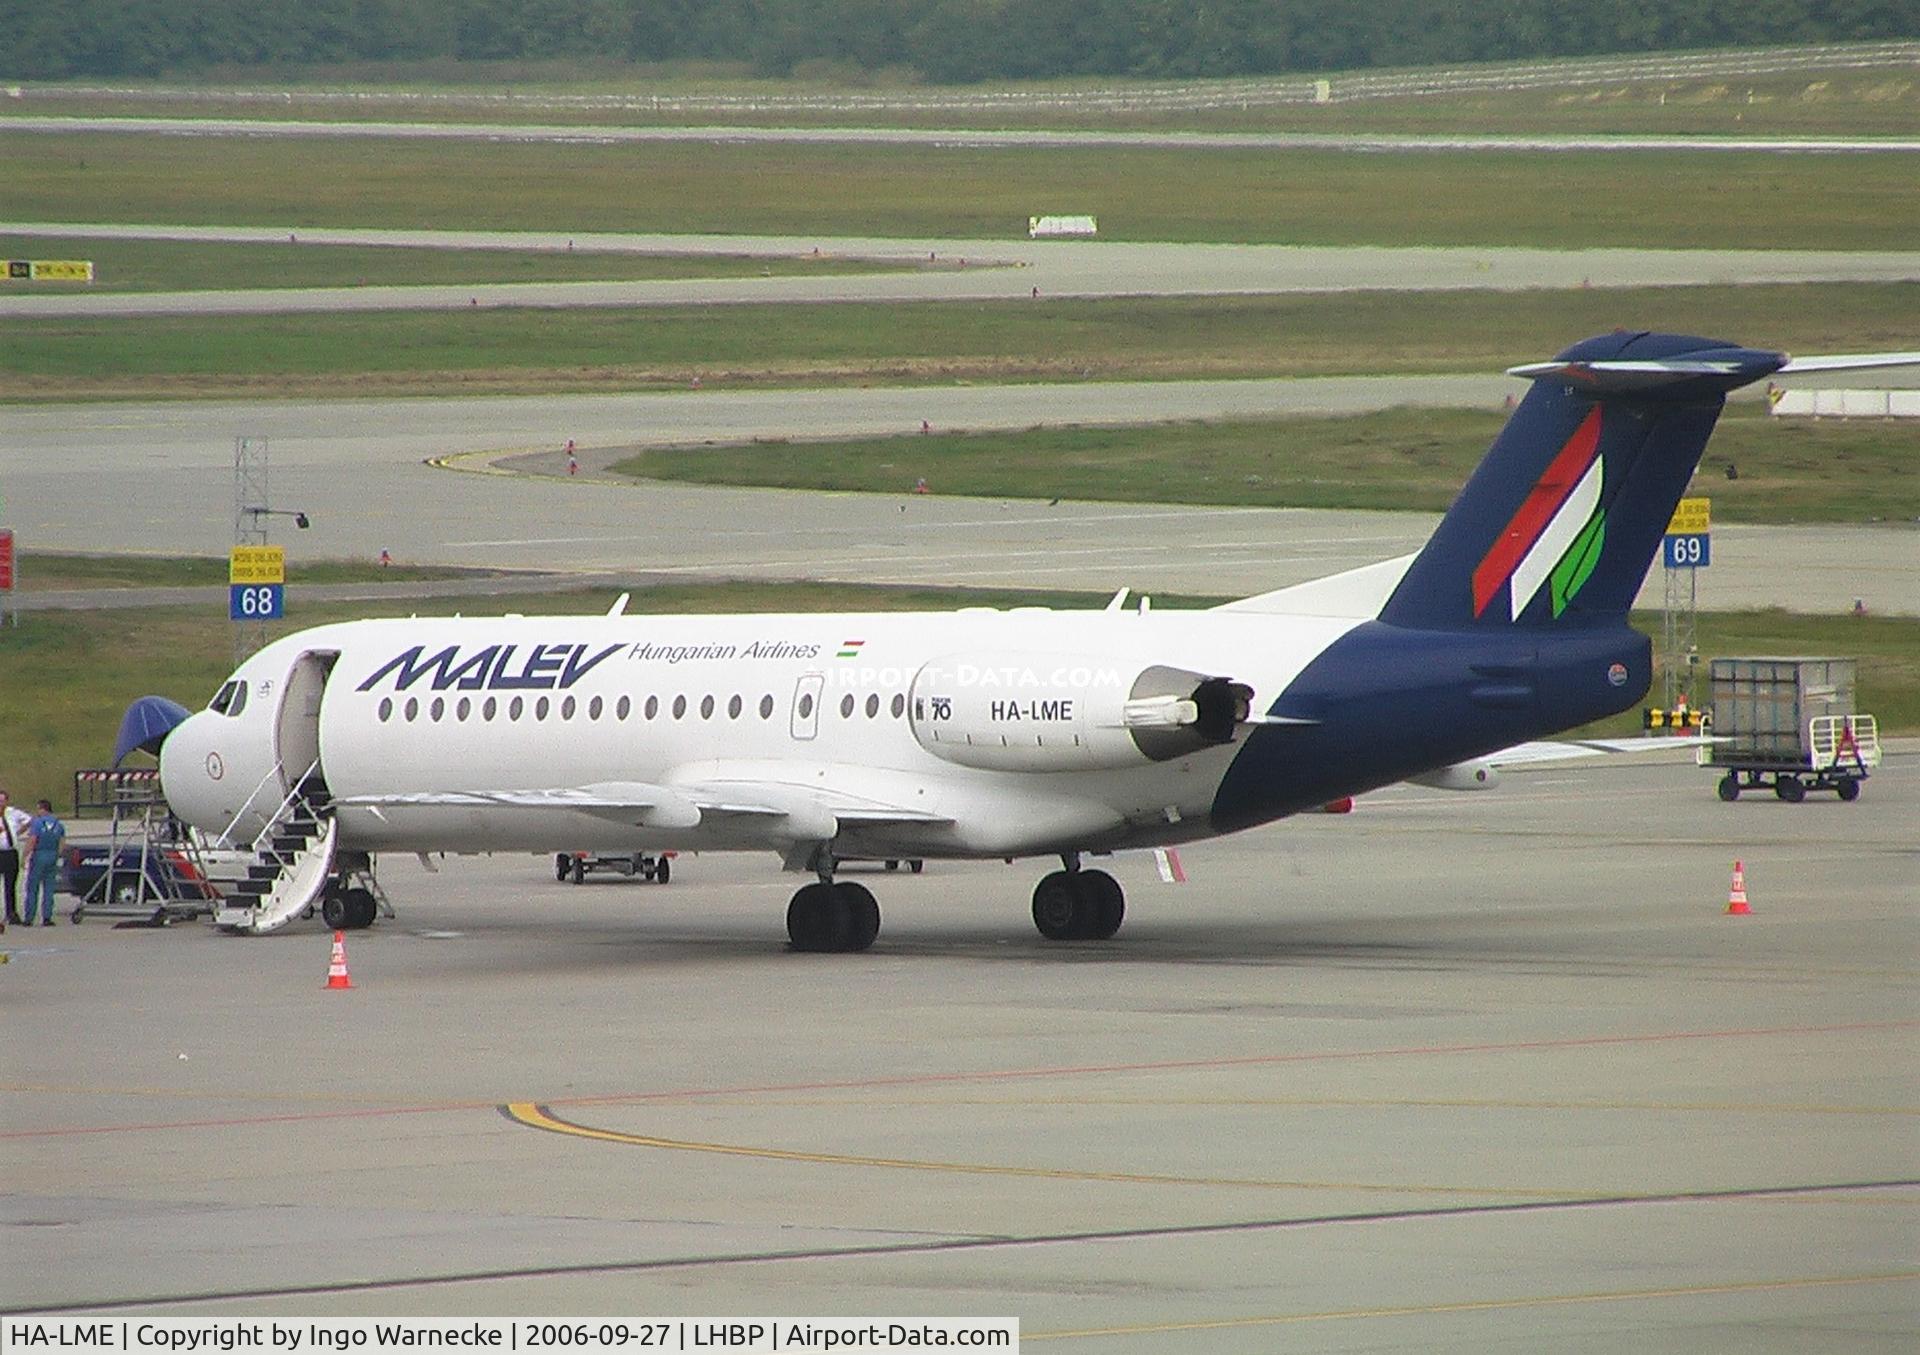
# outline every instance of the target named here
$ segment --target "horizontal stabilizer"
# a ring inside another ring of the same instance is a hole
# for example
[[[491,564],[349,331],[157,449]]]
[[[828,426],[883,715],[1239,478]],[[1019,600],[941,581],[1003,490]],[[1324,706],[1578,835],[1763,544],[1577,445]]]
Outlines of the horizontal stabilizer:
[[[1693,384],[1724,393],[1777,373],[1790,363],[1786,354],[1735,347],[1719,347],[1652,358],[1561,358],[1509,368],[1507,374],[1535,380],[1559,381],[1598,394],[1631,394]]]

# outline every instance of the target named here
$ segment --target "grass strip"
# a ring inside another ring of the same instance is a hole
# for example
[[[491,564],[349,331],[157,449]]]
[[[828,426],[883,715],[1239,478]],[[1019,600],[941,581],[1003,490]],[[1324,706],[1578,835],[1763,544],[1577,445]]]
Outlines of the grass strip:
[[[229,583],[229,560],[218,557],[178,556],[93,555],[33,551],[19,555],[17,586],[23,594],[78,589],[117,589],[222,585]],[[471,577],[476,571],[448,567],[390,566],[347,560],[289,561],[285,581],[290,585],[369,583],[409,583]]]
[[[1106,239],[1349,245],[1480,245],[1868,249],[1912,248],[1920,235],[1911,156],[1776,155],[1759,152],[1374,152],[1165,148],[1062,148],[714,143],[534,144],[404,140],[254,140],[89,132],[0,137],[0,182],[7,184],[7,214],[15,220],[336,226],[496,228],[1008,239],[1021,237],[1030,213],[1052,211],[1094,213]]]
[[[860,441],[650,449],[614,464],[614,472],[640,478],[806,489],[906,493],[923,477],[933,493],[995,497],[1361,509],[1445,510],[1507,417],[1500,411],[1392,409],[1364,415],[1102,427],[1052,427],[1005,433],[909,435]],[[1780,420],[1744,404],[1724,414],[1703,461],[1697,491],[1712,496],[1715,519],[1725,522],[1850,522],[1920,519],[1920,429],[1913,420]]]
[[[1619,327],[1698,333],[1805,353],[1920,347],[1920,282],[1497,292],[1466,291],[870,304],[866,303],[406,312],[280,316],[203,316],[16,319],[0,330],[0,386],[17,398],[54,399],[523,393],[685,387],[697,376],[704,386],[1167,379],[1493,371],[1557,352],[1578,337]]]
[[[444,285],[842,275],[911,270],[924,264],[805,254],[779,256],[650,254],[608,251],[451,249],[397,245],[349,246],[302,243],[294,239],[272,243],[129,239],[0,234],[0,249],[10,258],[92,260],[96,278],[86,292],[128,293],[183,290]],[[71,294],[73,283],[8,282],[7,294]]]

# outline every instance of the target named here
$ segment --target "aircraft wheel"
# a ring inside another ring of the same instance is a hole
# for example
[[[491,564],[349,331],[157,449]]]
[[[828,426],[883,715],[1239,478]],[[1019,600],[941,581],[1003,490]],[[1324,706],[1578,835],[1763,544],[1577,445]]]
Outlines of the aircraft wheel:
[[[1736,801],[1740,794],[1740,786],[1736,774],[1729,772],[1721,778],[1718,784],[1718,794],[1721,801],[1731,802]]]
[[[570,872],[572,858],[566,853],[557,853],[555,862],[556,881],[565,883]]]
[[[890,872],[897,871],[901,862],[897,859],[887,859],[884,864],[886,870]]]
[[[371,891],[364,888],[354,888],[344,891],[341,897],[345,909],[347,929],[365,929],[373,925],[378,915],[378,905]]]
[[[330,886],[325,893],[321,906],[321,917],[328,930],[346,930],[352,925],[349,920],[350,914],[345,892]]]
[[[922,874],[924,867],[924,860],[920,859],[913,859],[909,861],[909,868],[912,874]]]
[[[1080,935],[1079,924],[1082,912],[1070,874],[1062,869],[1044,876],[1035,888],[1032,899],[1032,913],[1035,924],[1044,938],[1051,940],[1075,939]]]
[[[836,894],[832,886],[822,883],[815,883],[803,887],[795,893],[789,905],[787,923],[790,940],[796,951],[822,952],[840,949],[840,940],[848,931],[848,912],[845,900]]]
[[[671,875],[670,861],[664,856],[659,858],[654,868],[652,877],[657,883],[664,885],[669,882]]]
[[[571,862],[571,881],[576,885],[583,883],[586,871],[584,857],[574,856]]]
[[[1776,780],[1775,787],[1778,798],[1789,803],[1800,803],[1805,797],[1805,787],[1796,777],[1782,776]]]
[[[1860,782],[1855,779],[1841,779],[1836,786],[1837,794],[1842,801],[1851,802],[1858,799],[1860,792]]]
[[[1106,940],[1117,934],[1123,920],[1125,909],[1123,888],[1109,873],[1098,870],[1084,870],[1072,877],[1075,886],[1080,917],[1078,935],[1085,939]]]
[[[872,945],[880,930],[881,919],[877,901],[872,893],[861,884],[842,881],[831,887],[844,915],[845,923],[837,949],[850,952],[864,951]]]

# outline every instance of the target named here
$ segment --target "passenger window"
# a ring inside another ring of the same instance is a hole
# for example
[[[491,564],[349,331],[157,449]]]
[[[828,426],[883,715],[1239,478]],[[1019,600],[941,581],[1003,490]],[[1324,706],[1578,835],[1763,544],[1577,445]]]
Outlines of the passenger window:
[[[774,701],[771,695],[763,695],[759,704],[759,713],[763,720],[770,719],[774,708]]]
[[[409,722],[416,720],[419,712],[419,703],[417,698],[409,697],[406,702],[404,709],[405,718]]]
[[[485,700],[482,711],[485,721],[492,722],[496,717],[498,707],[496,698],[490,696]]]
[[[710,694],[702,698],[700,709],[702,719],[711,719],[715,708],[715,698]]]
[[[604,706],[603,699],[598,696],[594,696],[589,703],[589,717],[594,720],[599,720],[602,714]]]
[[[512,700],[509,707],[509,718],[517,722],[521,717],[524,710],[524,699],[516,696]]]
[[[623,722],[627,720],[631,712],[631,698],[622,694],[617,703],[616,710],[617,718]]]
[[[846,694],[840,704],[840,713],[843,718],[851,718],[855,705],[855,697],[851,694]]]
[[[388,722],[392,716],[394,705],[392,698],[388,697],[382,699],[378,708],[378,717],[381,722]]]
[[[896,693],[892,698],[891,707],[891,714],[896,720],[902,716],[905,708],[905,699],[903,694]]]
[[[548,717],[551,707],[551,700],[546,697],[541,697],[536,700],[535,713],[535,718],[542,721]]]
[[[472,708],[471,699],[463,697],[458,701],[456,709],[457,718],[464,723],[469,718]]]
[[[658,715],[659,703],[657,696],[650,695],[646,700],[644,708],[645,719],[652,720]]]
[[[445,699],[437,697],[432,701],[430,711],[431,719],[435,722],[439,722],[443,717],[445,709]]]
[[[866,716],[870,719],[877,717],[880,705],[878,694],[870,694],[867,698],[865,705]]]
[[[677,695],[673,701],[672,710],[673,718],[677,720],[684,717],[687,707],[687,701],[685,695]]]
[[[811,716],[814,708],[814,696],[810,693],[806,693],[801,696],[799,703],[799,714],[803,720]]]
[[[728,706],[728,714],[730,719],[739,719],[743,706],[741,695],[735,694],[730,699]]]
[[[560,709],[560,714],[563,719],[571,720],[574,716],[577,708],[576,698],[570,695],[563,699]]]

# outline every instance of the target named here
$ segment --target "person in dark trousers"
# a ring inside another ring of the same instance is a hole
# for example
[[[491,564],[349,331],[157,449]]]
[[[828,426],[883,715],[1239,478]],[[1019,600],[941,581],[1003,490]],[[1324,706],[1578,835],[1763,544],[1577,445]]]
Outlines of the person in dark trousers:
[[[30,818],[25,812],[11,805],[6,790],[0,790],[0,888],[4,893],[4,924],[17,924],[21,920],[18,911],[17,887],[21,853],[27,838]]]
[[[23,925],[31,925],[37,903],[41,913],[41,926],[54,926],[54,893],[58,875],[60,851],[64,841],[65,825],[53,814],[51,802],[44,798],[37,801],[38,812],[29,823],[31,846],[25,905],[22,914]]]

